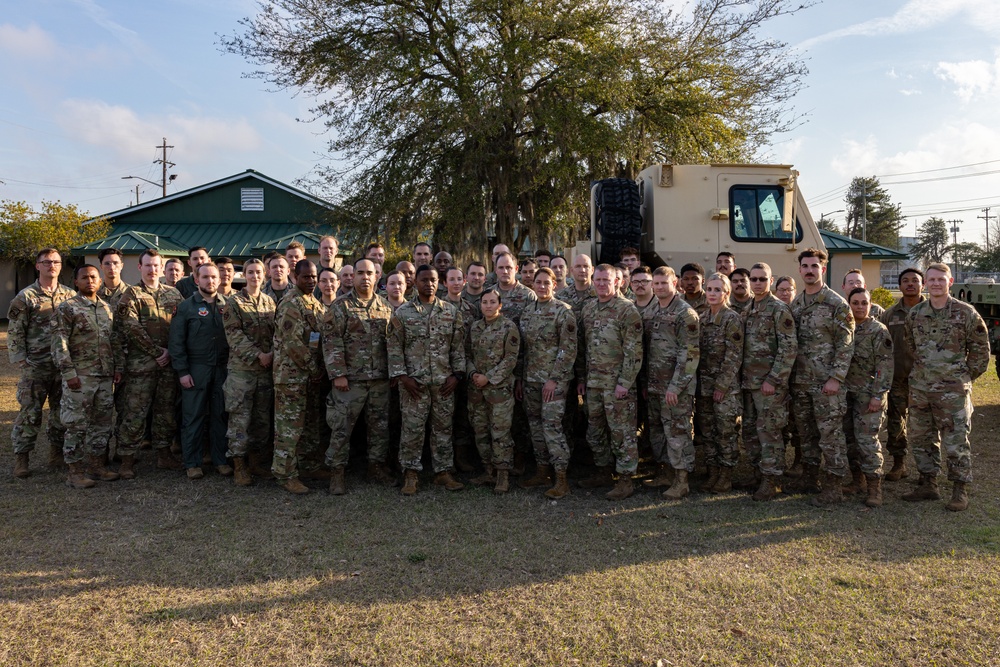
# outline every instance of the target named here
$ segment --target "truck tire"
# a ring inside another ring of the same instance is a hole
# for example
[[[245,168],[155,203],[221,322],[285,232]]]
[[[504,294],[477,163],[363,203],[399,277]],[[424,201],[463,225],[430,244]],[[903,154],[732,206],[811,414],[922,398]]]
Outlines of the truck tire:
[[[601,235],[601,246],[599,263],[616,263],[620,261],[620,253],[623,248],[640,246],[642,230],[642,219],[640,213],[640,196],[638,184],[630,179],[618,179],[598,180],[595,193],[596,217],[596,226]]]

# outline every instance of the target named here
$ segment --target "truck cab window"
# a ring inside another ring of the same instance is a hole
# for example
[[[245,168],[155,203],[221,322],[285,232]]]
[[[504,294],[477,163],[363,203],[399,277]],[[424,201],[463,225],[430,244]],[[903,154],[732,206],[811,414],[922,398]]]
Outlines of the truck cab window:
[[[730,232],[733,239],[739,241],[772,242],[788,242],[792,240],[792,234],[782,231],[781,225],[785,191],[781,188],[766,186],[733,186],[729,192]],[[802,229],[796,220],[796,241],[802,240]]]

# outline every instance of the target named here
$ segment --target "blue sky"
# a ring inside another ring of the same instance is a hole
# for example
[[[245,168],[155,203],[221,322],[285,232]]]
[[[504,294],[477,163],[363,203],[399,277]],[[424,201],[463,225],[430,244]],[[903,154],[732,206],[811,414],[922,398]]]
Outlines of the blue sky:
[[[0,198],[37,202],[47,198],[75,204],[95,214],[123,208],[134,200],[137,182],[144,202],[160,194],[154,185],[121,179],[129,174],[159,181],[156,146],[166,136],[177,178],[167,191],[172,193],[252,167],[287,183],[307,176],[323,157],[326,139],[320,126],[295,120],[308,117],[310,100],[287,91],[269,91],[263,82],[241,76],[252,67],[239,58],[218,51],[218,34],[232,34],[240,18],[254,14],[255,4],[247,0],[124,2],[116,0],[0,0],[0,181]],[[800,183],[815,216],[844,208],[843,190],[853,176],[878,174],[909,217],[907,233],[931,214],[962,220],[960,240],[980,241],[986,228],[979,209],[992,205],[991,217],[1000,214],[1000,124],[996,120],[1000,86],[1000,3],[995,0],[830,0],[770,24],[767,31],[789,43],[805,58],[810,72],[794,104],[804,120],[795,130],[777,137],[764,158],[794,165],[801,171]]]

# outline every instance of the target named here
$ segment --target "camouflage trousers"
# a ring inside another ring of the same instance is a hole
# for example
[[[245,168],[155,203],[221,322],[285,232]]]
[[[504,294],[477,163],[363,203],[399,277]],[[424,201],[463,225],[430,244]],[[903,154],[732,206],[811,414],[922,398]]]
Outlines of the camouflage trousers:
[[[586,392],[586,403],[588,416],[587,441],[592,451],[595,465],[606,466],[611,464],[613,455],[616,471],[621,474],[631,474],[636,471],[638,462],[636,423],[636,389],[634,384],[624,399],[615,398],[615,388],[604,389],[587,387]]]
[[[306,381],[299,383],[274,384],[274,450],[272,464],[272,472],[279,481],[298,477],[300,469],[309,470],[320,467],[323,450],[319,438],[319,424],[323,399],[320,384]]]
[[[846,450],[846,443],[843,427],[843,421],[847,408],[845,388],[842,386],[836,394],[828,396],[822,393],[822,385],[792,385],[792,407],[802,443],[802,462],[808,465],[819,465],[821,470],[835,476],[843,477],[849,474]]]
[[[175,436],[177,428],[175,405],[177,399],[178,379],[175,371],[170,366],[151,373],[130,374],[125,382],[125,390],[122,403],[122,420],[118,430],[118,453],[122,455],[135,455],[139,449],[146,430],[147,417],[152,409],[152,445],[155,450],[169,448]]]
[[[884,458],[882,445],[879,440],[879,433],[885,420],[886,407],[884,397],[882,410],[873,413],[867,411],[871,396],[866,394],[847,393],[847,411],[844,417],[844,428],[849,466],[853,469],[859,469],[866,475],[880,475]]]
[[[909,401],[909,389],[908,382],[893,382],[888,397],[887,426],[888,437],[886,449],[894,457],[904,457],[908,449],[907,430],[906,425]]]
[[[228,370],[222,366],[192,365],[188,371],[194,382],[193,388],[181,388],[181,405],[183,420],[181,431],[181,441],[183,462],[186,468],[197,468],[202,466],[204,443],[204,435],[207,428],[210,455],[214,466],[226,465],[226,444],[227,421],[223,388]]]
[[[740,425],[743,413],[742,396],[740,390],[726,393],[721,401],[715,402],[712,396],[702,396],[696,404],[695,418],[699,423],[706,447],[706,464],[711,466],[734,467],[739,461],[739,447]]]
[[[511,433],[515,404],[513,392],[497,403],[487,399],[482,390],[469,383],[468,391],[468,411],[475,436],[476,446],[483,464],[491,464],[496,470],[510,470],[512,466],[514,443]]]
[[[48,399],[50,410],[47,431],[47,435],[50,445],[63,447],[65,429],[60,418],[60,401],[62,394],[61,374],[52,366],[41,367],[27,366],[21,372],[16,391],[16,398],[20,408],[14,422],[11,437],[15,454],[27,453],[33,450],[41,427],[43,406]]]
[[[405,470],[422,471],[421,461],[427,422],[429,417],[431,426],[430,442],[433,469],[435,473],[451,471],[454,465],[454,452],[452,442],[452,425],[454,413],[454,392],[445,398],[440,392],[442,385],[425,384],[420,386],[420,394],[415,399],[401,386],[400,393],[402,420],[399,450],[399,464]]]
[[[230,370],[223,385],[225,407],[228,417],[226,437],[228,441],[227,457],[231,458],[244,457],[251,451],[257,454],[267,454],[271,449],[272,413],[274,405],[274,391],[271,371],[234,371]]]
[[[656,462],[669,464],[672,468],[693,471],[695,463],[695,454],[693,434],[694,395],[689,393],[681,394],[678,398],[678,404],[674,406],[667,405],[664,394],[649,392],[647,403],[649,414],[650,440]]]
[[[744,390],[744,408],[743,427],[744,443],[750,464],[765,475],[776,476],[783,474],[785,465],[785,441],[782,433],[788,420],[787,391],[786,387],[777,387],[773,395],[765,396],[759,388]]]
[[[352,432],[361,413],[365,410],[368,439],[367,457],[369,463],[386,464],[389,447],[389,434],[386,421],[389,405],[390,392],[388,379],[381,380],[349,380],[349,390],[341,391],[334,387],[326,400],[326,420],[331,430],[331,436],[325,456],[326,464],[332,468],[347,466]]]
[[[77,390],[70,389],[64,382],[60,413],[62,423],[66,429],[63,447],[64,460],[68,464],[81,462],[86,455],[102,455],[106,449],[113,422],[113,383],[111,377],[79,376],[81,388]]]
[[[536,464],[549,464],[558,472],[565,472],[568,468],[571,452],[564,430],[564,419],[568,386],[557,387],[552,401],[546,402],[542,401],[542,391],[544,383],[527,383],[523,385],[523,405],[527,415]]]
[[[469,402],[469,393],[465,382],[460,382],[455,391],[455,406],[453,420],[453,444],[455,448],[467,448],[473,445],[475,438]]]
[[[968,483],[972,481],[970,433],[972,422],[973,408],[970,391],[927,392],[910,388],[909,411],[907,427],[911,446],[918,470],[922,474],[937,475],[941,469],[941,449],[943,444],[948,462],[948,479]]]

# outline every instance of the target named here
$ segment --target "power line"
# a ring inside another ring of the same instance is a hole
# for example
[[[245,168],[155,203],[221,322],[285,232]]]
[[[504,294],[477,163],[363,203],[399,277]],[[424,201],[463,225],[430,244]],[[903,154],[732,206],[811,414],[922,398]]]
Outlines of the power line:
[[[4,180],[9,182],[23,184],[33,185],[43,187],[70,189],[93,190],[121,189],[121,185],[115,186],[105,186],[101,187],[95,186],[83,186],[65,185],[41,183],[14,179],[5,177],[0,177]]]
[[[996,174],[1000,173],[1000,170],[991,170],[991,171],[972,173],[974,174],[965,174],[950,176],[944,176],[935,178],[923,179],[916,179],[912,180],[883,183],[880,185],[897,185],[918,183],[942,181],[959,179],[982,176]]]
[[[889,178],[903,176],[915,175],[927,173],[932,173],[938,171],[943,171],[978,166],[1000,162],[1000,160],[991,160],[987,161],[940,168],[918,171],[906,172],[895,174],[882,174],[877,177],[882,178]]]

